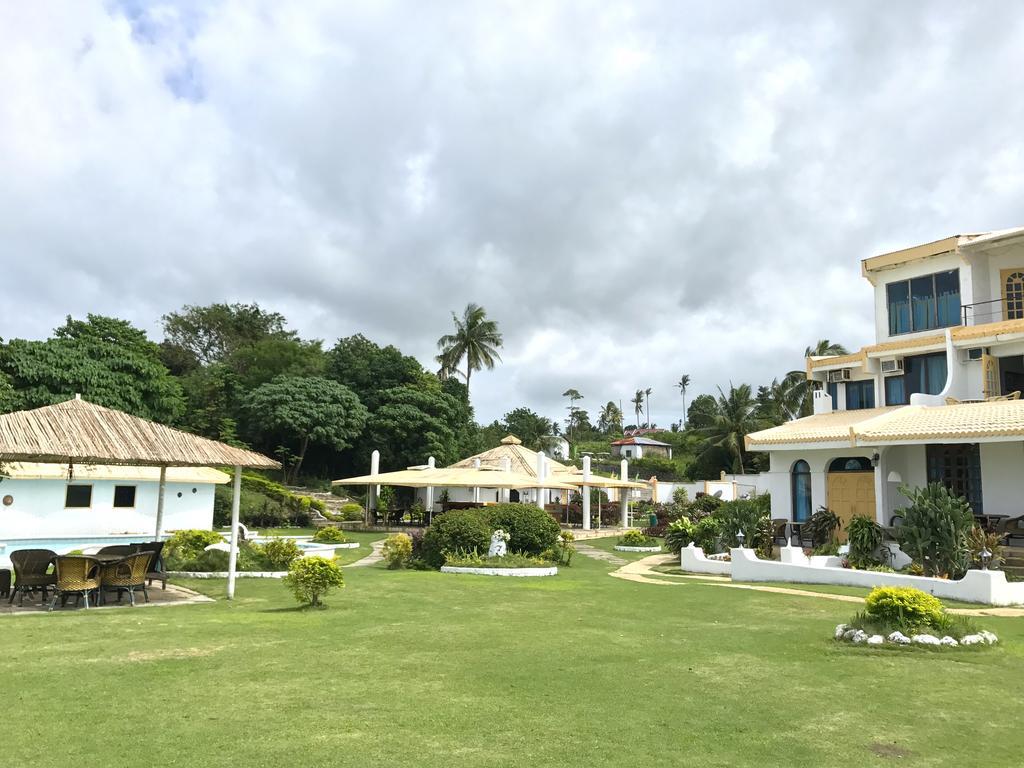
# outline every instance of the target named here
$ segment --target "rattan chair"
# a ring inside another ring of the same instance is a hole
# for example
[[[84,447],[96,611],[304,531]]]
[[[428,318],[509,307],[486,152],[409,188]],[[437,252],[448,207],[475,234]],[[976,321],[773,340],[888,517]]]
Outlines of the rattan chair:
[[[49,572],[49,567],[56,556],[55,552],[45,549],[26,549],[12,552],[10,556],[14,572],[15,583],[9,599],[9,604],[13,603],[15,596],[19,596],[19,605],[23,605],[25,593],[33,593],[39,590],[42,594],[41,602],[45,602],[48,590],[56,584],[56,574]]]
[[[97,553],[103,555],[126,555],[134,553],[133,545],[126,544],[124,545],[110,545],[100,548]]]
[[[162,552],[165,542],[159,541],[153,541],[144,543],[132,544],[132,552],[149,552],[153,555],[148,572],[146,576],[148,585],[152,585],[153,581],[159,581],[163,590],[166,590],[167,580],[167,575],[162,558]]]
[[[56,582],[53,596],[48,610],[52,611],[59,597],[63,606],[71,595],[75,596],[77,606],[79,597],[84,598],[85,608],[89,609],[89,594],[100,589],[101,562],[97,558],[86,556],[59,556],[55,560]]]
[[[135,606],[134,592],[138,589],[142,589],[146,602],[149,602],[146,586],[147,573],[154,553],[148,552],[137,552],[112,563],[107,563],[102,566],[100,579],[102,592],[113,590],[118,591],[118,603],[125,592],[129,594],[131,605]]]

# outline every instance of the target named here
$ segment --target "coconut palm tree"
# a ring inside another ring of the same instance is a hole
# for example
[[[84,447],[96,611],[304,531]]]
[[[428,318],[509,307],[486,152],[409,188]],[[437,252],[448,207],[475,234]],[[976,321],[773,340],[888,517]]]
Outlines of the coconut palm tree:
[[[438,341],[439,354],[435,359],[440,365],[440,376],[445,377],[458,373],[464,377],[468,392],[472,372],[484,369],[493,369],[496,362],[501,360],[498,350],[503,346],[502,336],[495,321],[487,319],[485,309],[474,303],[468,303],[461,318],[452,313],[452,317],[455,325],[455,333],[442,336]],[[464,357],[466,362],[466,369],[464,375],[457,367]]]
[[[634,407],[634,411],[636,416],[636,425],[638,429],[641,425],[641,419],[644,408],[644,402],[645,394],[643,389],[637,389],[634,397],[631,402]]]
[[[577,409],[574,402],[585,398],[577,389],[571,388],[562,393],[562,396],[570,399],[570,406],[566,409],[569,411],[568,428],[568,439],[571,444],[572,441],[573,427],[574,419]]]
[[[783,380],[784,384],[792,390],[791,396],[799,403],[795,416],[800,417],[810,415],[813,411],[813,387],[806,377],[806,370],[795,370],[789,372]],[[848,354],[848,350],[844,345],[831,342],[827,339],[821,339],[813,346],[805,347],[805,358],[844,355]]]
[[[746,384],[735,387],[730,383],[729,394],[724,393],[720,387],[711,423],[698,431],[704,438],[701,454],[716,448],[725,449],[732,458],[732,471],[742,474],[746,470],[745,435],[762,428],[763,423],[758,414],[757,402],[752,393],[750,385]]]
[[[649,396],[653,390],[650,388],[643,390],[646,397],[647,426],[649,430],[651,426],[650,418],[649,401]]]
[[[683,400],[683,413],[681,425],[685,425],[686,419],[686,393],[687,389],[690,384],[690,376],[687,374],[683,374],[675,386],[680,390]]]
[[[615,431],[621,431],[622,427],[622,413],[618,406],[612,401],[608,401],[608,403],[600,409],[598,416],[598,429],[605,434]]]

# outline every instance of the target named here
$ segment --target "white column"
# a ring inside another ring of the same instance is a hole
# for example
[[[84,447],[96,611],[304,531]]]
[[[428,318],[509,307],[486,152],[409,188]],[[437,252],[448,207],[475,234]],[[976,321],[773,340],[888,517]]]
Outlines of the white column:
[[[501,501],[507,503],[510,501],[510,488],[505,488],[501,490]],[[511,462],[510,458],[506,457],[502,459],[502,469],[506,472],[511,472]]]
[[[473,487],[473,502],[479,504],[480,502],[480,487]],[[480,458],[479,460],[478,458],[473,460],[473,466],[475,470],[479,470],[481,466]]]
[[[234,472],[233,496],[232,503],[229,561],[228,574],[227,597],[230,601],[234,597],[238,548],[239,514],[242,467],[236,466]]]
[[[154,541],[159,541],[162,533],[165,501],[166,483],[166,466],[161,466],[160,470],[158,492],[158,499],[156,516],[155,535]]]
[[[429,486],[426,490],[426,504],[428,515],[428,523],[432,521],[432,515],[434,503],[434,488]],[[429,469],[433,470],[435,467],[435,457],[429,456],[427,464]]]
[[[882,526],[888,526],[886,505],[887,507],[888,488],[887,479],[888,475],[887,446],[881,446],[874,449],[879,455],[878,463],[874,470],[875,515],[877,523]]]
[[[625,488],[619,489],[620,505],[620,524],[622,528],[626,528],[628,524],[628,501],[629,489]],[[620,463],[620,479],[623,481],[628,481],[628,460],[622,459]]]
[[[367,499],[366,524],[371,525],[374,519],[373,512],[377,509],[380,490],[380,485],[370,485],[367,489]],[[378,449],[371,452],[371,460],[370,475],[374,476],[379,474],[380,453]]]
[[[538,482],[543,482],[546,477],[546,457],[542,452],[538,452],[536,462],[536,470]],[[536,490],[536,502],[538,507],[543,510],[545,506],[544,496],[546,490],[539,486]]]
[[[590,488],[587,482],[590,480],[591,460],[590,456],[583,457],[583,479],[584,483],[581,488],[582,502],[583,530],[591,530],[590,495]]]

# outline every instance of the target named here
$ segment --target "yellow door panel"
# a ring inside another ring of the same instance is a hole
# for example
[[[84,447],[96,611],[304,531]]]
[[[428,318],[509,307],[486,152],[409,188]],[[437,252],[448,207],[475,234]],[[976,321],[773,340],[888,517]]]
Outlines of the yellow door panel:
[[[840,519],[839,541],[844,544],[847,540],[845,529],[848,522],[855,516],[864,516],[875,520],[874,472],[840,472],[827,474],[827,484],[828,506]]]

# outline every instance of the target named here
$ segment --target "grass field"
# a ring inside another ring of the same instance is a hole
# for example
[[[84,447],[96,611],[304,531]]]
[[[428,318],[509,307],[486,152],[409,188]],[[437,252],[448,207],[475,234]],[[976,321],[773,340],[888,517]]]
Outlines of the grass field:
[[[853,606],[828,600],[711,587],[696,581],[661,587],[609,578],[607,564],[580,556],[556,578],[527,580],[388,571],[380,567],[346,569],[347,589],[330,596],[325,611],[296,610],[285,588],[276,581],[240,580],[235,603],[0,617],[0,678],[7,711],[1,765],[47,768],[74,764],[200,766],[448,766],[468,768],[558,766],[1015,766],[1021,763],[1024,735],[1015,724],[1024,706],[1024,619],[982,619],[1004,641],[1000,647],[944,653],[920,649],[890,650],[835,645],[830,639],[833,626],[848,617]],[[196,582],[187,585],[222,598],[223,582]]]

